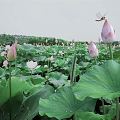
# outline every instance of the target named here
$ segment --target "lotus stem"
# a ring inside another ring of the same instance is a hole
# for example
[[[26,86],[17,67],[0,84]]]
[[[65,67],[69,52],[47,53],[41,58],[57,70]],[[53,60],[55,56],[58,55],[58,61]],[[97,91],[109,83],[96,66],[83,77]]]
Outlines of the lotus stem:
[[[76,55],[75,53],[73,60],[71,71],[70,80],[72,85],[74,82],[75,74],[76,62]]]
[[[104,100],[101,96],[102,105],[103,109],[103,116],[105,113],[105,109]]]
[[[108,43],[110,55],[110,58],[113,59],[113,55],[112,48],[112,43]]]
[[[29,83],[32,84],[30,83],[34,84],[33,79],[33,75],[32,77],[33,73],[33,70],[30,70],[30,72],[31,78],[29,79],[31,79]]]
[[[97,58],[93,59],[95,60],[95,64],[97,65]]]
[[[105,109],[104,100],[101,96],[102,105],[103,111],[103,116],[105,113]],[[95,64],[97,65],[97,58],[93,59],[95,60]]]
[[[9,79],[9,93],[10,105],[10,112],[9,110],[10,120],[11,120],[11,79]]]
[[[48,74],[50,71],[50,60],[48,60]]]
[[[15,58],[15,72],[17,67],[17,62]]]
[[[119,120],[120,116],[119,118],[119,96],[116,100],[116,120]]]
[[[9,70],[9,82],[8,80],[9,84],[9,97],[10,105],[9,114],[10,120],[12,120],[11,107],[11,101],[12,93],[12,89],[11,76],[11,72],[10,67],[11,69],[11,65],[10,63]]]
[[[76,54],[76,43],[75,46],[75,52],[72,64],[71,72],[70,77],[71,85],[73,85],[75,81],[75,74],[76,62],[77,59]]]

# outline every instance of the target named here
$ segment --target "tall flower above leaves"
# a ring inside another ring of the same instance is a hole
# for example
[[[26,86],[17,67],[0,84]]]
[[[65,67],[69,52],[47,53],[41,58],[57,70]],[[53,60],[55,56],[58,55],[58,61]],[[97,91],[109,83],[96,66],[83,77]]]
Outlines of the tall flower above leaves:
[[[104,43],[110,43],[114,41],[115,39],[115,35],[116,37],[115,32],[112,26],[108,21],[109,20],[105,19],[105,22],[104,22],[101,34],[101,37]]]
[[[98,54],[98,50],[95,44],[93,43],[95,42],[90,42],[89,46],[88,47],[89,54],[92,58],[96,58],[97,57],[99,53]]]
[[[17,43],[14,43],[10,48],[7,53],[7,60],[10,61],[14,61],[16,59],[17,55],[16,51]]]

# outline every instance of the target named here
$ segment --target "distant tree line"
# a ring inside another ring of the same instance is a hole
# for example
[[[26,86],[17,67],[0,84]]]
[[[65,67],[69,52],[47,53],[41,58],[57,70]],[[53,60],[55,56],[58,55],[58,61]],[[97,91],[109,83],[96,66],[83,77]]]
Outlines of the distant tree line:
[[[64,43],[65,44],[69,43],[68,42],[62,39],[59,39],[47,37],[41,37],[29,36],[17,35],[13,35],[1,34],[0,37],[0,44],[2,45],[6,44],[10,44],[14,42],[14,41],[18,41],[19,44],[27,43],[28,44],[37,44],[52,45],[57,44],[62,45]]]
[[[1,34],[0,37],[0,45],[11,44],[15,42],[17,40],[19,44],[25,44],[23,43],[32,44],[36,44],[47,45],[45,46],[50,45],[56,45],[54,44],[63,45],[71,45],[69,44],[74,43],[74,41],[70,41],[62,39],[60,39],[49,37],[41,37],[29,36],[19,35],[15,35]],[[120,43],[120,41],[116,41],[112,44],[115,45],[119,45]],[[85,42],[78,41],[78,43],[80,43],[84,44],[84,43],[88,44],[89,43],[85,41]],[[101,44],[105,44],[103,43],[101,42]]]

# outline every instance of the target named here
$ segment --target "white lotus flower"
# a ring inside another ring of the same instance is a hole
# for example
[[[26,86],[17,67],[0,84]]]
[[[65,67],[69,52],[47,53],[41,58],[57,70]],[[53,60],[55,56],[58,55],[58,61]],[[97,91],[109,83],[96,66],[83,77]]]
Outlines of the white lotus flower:
[[[2,53],[1,51],[1,56],[6,56],[7,53],[4,51]]]
[[[26,64],[28,68],[32,70],[36,68],[38,64],[36,63],[38,62],[28,61]]]
[[[11,48],[10,45],[6,45],[5,49],[6,51],[10,49]]]
[[[48,68],[48,65],[44,65],[44,68]]]
[[[62,55],[65,53],[63,51],[59,51],[59,54]]]
[[[58,43],[58,40],[56,38],[55,43]]]
[[[54,57],[52,56],[49,58],[47,59],[50,61],[54,61]]]
[[[7,67],[8,65],[8,61],[6,59],[3,63],[3,67]]]
[[[70,48],[71,47],[68,47],[68,51]]]

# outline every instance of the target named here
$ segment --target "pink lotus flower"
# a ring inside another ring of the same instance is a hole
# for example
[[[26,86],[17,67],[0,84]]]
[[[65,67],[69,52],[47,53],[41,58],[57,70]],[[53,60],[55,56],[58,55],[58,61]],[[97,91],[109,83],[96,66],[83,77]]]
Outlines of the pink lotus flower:
[[[17,43],[14,43],[10,48],[8,51],[7,56],[8,61],[14,61],[15,60],[17,55],[16,51]]]
[[[94,58],[97,57],[99,53],[98,54],[98,50],[96,46],[93,42],[90,42],[90,43],[88,47],[89,55]]]
[[[115,37],[115,32],[112,26],[108,21],[107,19],[106,19],[103,26],[101,34],[102,39],[104,43],[109,43],[114,41]]]

